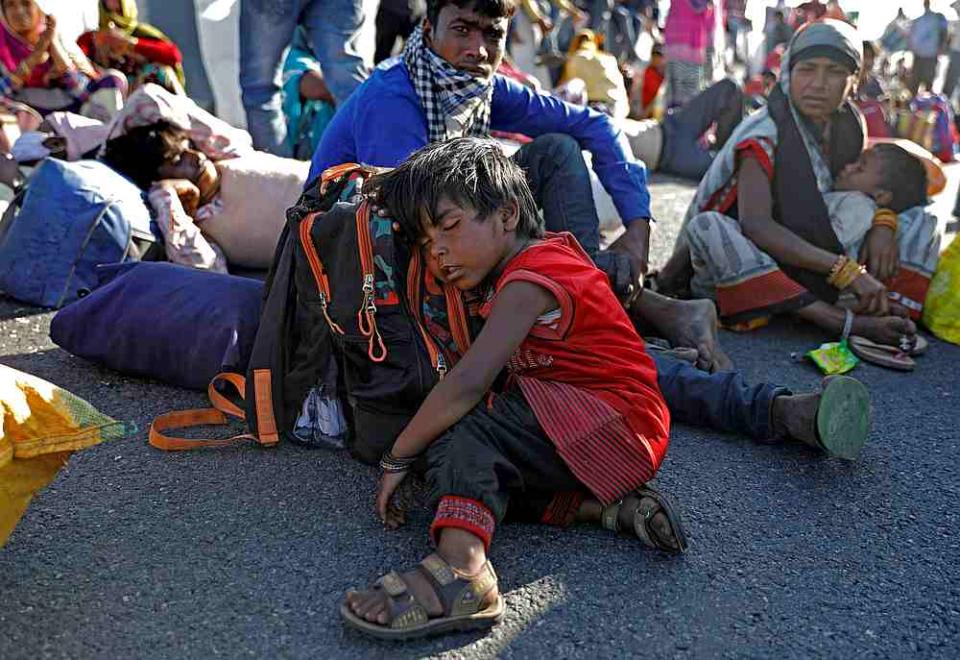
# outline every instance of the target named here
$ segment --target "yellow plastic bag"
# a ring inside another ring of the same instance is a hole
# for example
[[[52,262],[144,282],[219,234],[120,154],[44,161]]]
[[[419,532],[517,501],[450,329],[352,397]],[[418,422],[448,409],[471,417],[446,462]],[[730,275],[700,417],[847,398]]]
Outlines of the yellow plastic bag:
[[[936,272],[932,280],[924,303],[923,322],[938,338],[960,345],[960,239],[955,238],[947,249],[941,254]]]
[[[110,439],[118,439],[128,435],[132,427],[104,415],[84,400],[44,380],[0,364],[0,548],[4,545],[35,494],[51,482],[73,452]]]

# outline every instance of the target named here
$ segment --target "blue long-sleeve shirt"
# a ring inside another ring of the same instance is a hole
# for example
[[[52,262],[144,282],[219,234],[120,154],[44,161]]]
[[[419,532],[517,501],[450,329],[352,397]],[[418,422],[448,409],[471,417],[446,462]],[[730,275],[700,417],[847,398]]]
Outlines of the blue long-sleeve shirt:
[[[650,200],[644,163],[634,160],[626,137],[601,113],[566,103],[552,96],[540,94],[498,74],[495,79],[491,111],[491,129],[535,137],[549,133],[567,133],[592,155],[592,166],[603,186],[611,196],[622,219],[628,223],[634,219],[650,217]],[[384,167],[396,167],[415,151],[428,143],[427,121],[406,66],[400,58],[395,58],[380,65],[373,73],[340,107],[326,129],[312,160],[308,181],[312,181],[328,167],[347,162],[355,162]]]

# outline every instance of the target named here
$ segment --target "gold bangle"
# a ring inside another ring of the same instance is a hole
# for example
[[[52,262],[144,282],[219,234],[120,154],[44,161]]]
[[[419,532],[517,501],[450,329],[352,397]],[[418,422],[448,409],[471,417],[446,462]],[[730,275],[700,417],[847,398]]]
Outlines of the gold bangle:
[[[898,227],[898,216],[893,210],[882,208],[876,211],[873,219],[872,226],[880,226],[890,228],[895,234]]]
[[[835,281],[838,275],[846,264],[849,262],[849,258],[845,255],[839,255],[835,261],[828,274],[826,279],[828,284],[835,286]]]
[[[894,220],[884,219],[876,220],[876,218],[872,224],[872,227],[883,227],[887,228],[896,233],[898,228],[898,223]]]
[[[853,260],[848,260],[841,269],[834,281],[832,285],[839,290],[843,290],[847,288],[857,279],[866,272],[866,267]]]

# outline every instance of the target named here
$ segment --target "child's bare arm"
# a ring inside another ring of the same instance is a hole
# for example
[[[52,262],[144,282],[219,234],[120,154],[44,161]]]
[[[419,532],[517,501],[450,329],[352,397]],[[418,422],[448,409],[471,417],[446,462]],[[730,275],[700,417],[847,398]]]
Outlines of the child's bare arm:
[[[558,306],[556,300],[546,289],[528,282],[516,281],[506,285],[497,295],[483,329],[472,346],[455,367],[432,391],[411,421],[397,439],[392,450],[393,456],[404,457],[420,454],[433,441],[480,402],[509,358],[529,333],[538,316]]]

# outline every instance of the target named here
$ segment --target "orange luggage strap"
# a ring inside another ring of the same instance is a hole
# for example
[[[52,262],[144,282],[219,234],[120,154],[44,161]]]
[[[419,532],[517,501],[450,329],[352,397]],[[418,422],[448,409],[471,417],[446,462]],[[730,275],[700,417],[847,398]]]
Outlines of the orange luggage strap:
[[[148,439],[150,446],[166,451],[180,451],[231,445],[239,442],[252,440],[263,446],[274,446],[279,440],[272,409],[271,393],[269,387],[270,370],[255,370],[255,376],[257,413],[259,437],[249,434],[240,434],[229,438],[211,439],[192,439],[169,435],[165,431],[176,428],[186,428],[207,425],[228,425],[230,417],[245,421],[245,411],[215,389],[220,381],[231,385],[244,400],[246,381],[242,375],[231,373],[220,373],[212,379],[207,390],[212,407],[171,412],[158,416],[150,425]],[[262,378],[261,373],[266,375],[266,384]],[[265,396],[261,396],[261,389],[265,390]]]
[[[441,381],[447,372],[447,366],[441,352],[433,339],[427,331],[421,319],[422,311],[421,285],[423,274],[422,258],[419,249],[413,249],[411,256],[411,260],[407,276],[407,292],[413,318],[425,344],[431,363],[436,370]]]
[[[318,289],[322,314],[333,332],[343,335],[345,331],[329,316],[328,307],[332,298],[329,282],[321,260],[312,239],[312,227],[320,213],[313,213],[304,218],[299,225],[299,238]]]
[[[370,213],[368,200],[364,199],[356,211],[356,228],[361,270],[363,280],[362,287],[363,297],[357,315],[358,328],[362,335],[369,338],[368,349],[368,357],[374,362],[379,363],[386,359],[388,352],[376,324],[375,279],[373,247],[370,232],[369,219]]]

